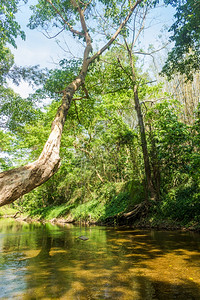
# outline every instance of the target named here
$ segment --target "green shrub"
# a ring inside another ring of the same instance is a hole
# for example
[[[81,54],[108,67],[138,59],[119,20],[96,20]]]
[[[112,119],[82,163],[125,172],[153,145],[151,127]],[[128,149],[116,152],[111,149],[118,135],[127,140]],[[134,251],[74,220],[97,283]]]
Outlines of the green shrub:
[[[173,220],[180,221],[184,224],[185,224],[194,219],[199,217],[200,215],[200,191],[199,187],[195,184],[194,183],[192,184],[183,186],[176,189],[171,190],[168,194],[165,199],[161,204],[159,210],[158,208],[159,214],[160,214],[165,218],[167,218]]]

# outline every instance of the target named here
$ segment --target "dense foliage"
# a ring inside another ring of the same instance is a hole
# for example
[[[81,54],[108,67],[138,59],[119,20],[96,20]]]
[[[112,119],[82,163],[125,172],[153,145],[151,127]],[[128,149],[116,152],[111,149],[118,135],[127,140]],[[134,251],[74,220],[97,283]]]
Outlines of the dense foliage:
[[[85,82],[76,93],[68,114],[62,138],[61,153],[61,167],[54,177],[41,186],[18,200],[13,206],[20,210],[49,219],[64,216],[70,220],[107,221],[117,222],[123,214],[140,207],[145,202],[149,208],[138,215],[133,215],[131,222],[140,217],[153,224],[161,220],[174,221],[184,224],[194,225],[200,221],[200,150],[199,146],[200,136],[200,108],[198,103],[194,101],[189,112],[187,108],[193,97],[186,96],[186,100],[182,103],[172,96],[173,90],[167,91],[166,84],[159,84],[152,82],[150,75],[144,72],[141,63],[133,53],[134,42],[129,39],[132,35],[130,21],[115,44],[109,50],[90,66]],[[14,59],[6,43],[10,43],[15,46],[15,39],[19,34],[24,39],[24,35],[15,19],[14,14],[17,10],[18,1],[11,1],[9,8],[7,3],[1,2],[0,13],[6,15],[1,21],[3,42],[0,49],[0,114],[1,118],[0,147],[2,154],[0,158],[1,169],[5,170],[13,164],[18,165],[38,158],[49,134],[52,121],[60,104],[63,89],[79,74],[82,59],[62,59],[56,69],[40,71],[38,67],[22,68],[14,66]],[[177,6],[176,21],[172,27],[174,34],[172,39],[176,41],[175,48],[170,52],[167,64],[164,69],[168,76],[177,71],[186,74],[187,78],[200,78],[194,71],[199,58],[198,25],[198,10],[192,10],[199,5],[193,0],[177,5],[177,1],[169,2]],[[78,24],[77,12],[67,1],[55,1],[56,10],[48,0],[44,6],[44,1],[39,1],[37,5],[32,7],[33,13],[28,26],[33,29],[39,27],[49,32],[54,28],[61,30],[67,29],[84,41],[82,32],[73,28]],[[128,10],[130,1],[121,6],[121,1],[99,1],[98,5],[105,8],[104,12],[109,24],[103,27],[105,39],[109,39],[109,26],[118,26]],[[144,126],[147,150],[155,198],[149,197],[146,183],[145,164],[145,157],[134,99],[136,88]],[[24,100],[7,86],[7,79],[11,79],[17,84],[24,79],[39,86],[34,94]],[[98,16],[94,2],[89,1],[87,19],[92,16],[91,36],[95,38],[96,20],[102,24],[102,20]],[[40,100],[49,97],[49,106],[38,105]],[[65,5],[62,17],[56,12]],[[146,13],[143,3],[140,12]],[[12,7],[13,15],[7,13]],[[184,83],[185,90],[188,83]],[[68,22],[64,22],[63,16]]]
[[[22,198],[18,204],[33,215],[41,215],[49,219],[67,215],[69,219],[93,221],[109,219],[111,217],[133,209],[135,205],[141,203],[145,198],[144,182],[145,178],[139,131],[134,106],[132,90],[128,88],[128,82],[119,80],[121,68],[117,69],[115,57],[111,53],[117,49],[113,49],[90,70],[85,86],[90,92],[90,97],[75,100],[69,114],[62,141],[62,164],[58,173],[45,184]],[[168,220],[175,220],[184,224],[194,224],[199,221],[200,210],[199,197],[200,189],[199,174],[200,170],[199,161],[199,107],[195,109],[192,125],[184,122],[182,113],[184,107],[176,100],[169,100],[169,96],[164,93],[162,86],[143,85],[139,93],[144,117],[153,180],[155,189],[159,190],[159,201],[152,203],[148,218],[153,223],[163,219]],[[52,117],[59,103],[53,102],[42,115],[38,123],[25,125],[24,130],[29,133],[22,137],[24,147],[31,150],[31,155],[37,157],[40,152],[48,133]],[[57,78],[54,71],[46,83],[45,88],[49,89],[49,83],[53,84]],[[142,82],[146,81],[146,75],[139,72]],[[155,98],[164,98],[164,100],[154,102]],[[62,65],[59,73],[66,67]],[[116,80],[110,80],[116,76]]]
[[[171,4],[176,8],[175,21],[170,30],[172,33],[171,40],[176,43],[172,50],[168,55],[167,62],[163,68],[163,72],[170,78],[174,73],[179,72],[182,74],[186,74],[187,79],[192,79],[194,71],[199,71],[200,67],[200,6],[200,2],[197,0],[185,0],[181,1],[173,0],[165,0],[165,4]]]

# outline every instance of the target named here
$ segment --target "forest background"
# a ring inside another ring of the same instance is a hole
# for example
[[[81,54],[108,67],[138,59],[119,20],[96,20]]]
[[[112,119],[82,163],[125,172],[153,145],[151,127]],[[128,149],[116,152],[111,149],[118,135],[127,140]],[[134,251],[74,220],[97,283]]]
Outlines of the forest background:
[[[173,224],[196,228],[200,220],[200,157],[199,150],[200,128],[199,99],[200,92],[199,67],[200,6],[199,1],[168,1],[161,3],[154,1],[139,3],[132,17],[109,48],[90,65],[83,85],[75,94],[67,116],[61,143],[61,166],[54,176],[36,189],[22,196],[8,207],[29,215],[50,219],[63,217],[69,221],[99,222],[129,224],[135,222],[150,226]],[[29,28],[43,30],[43,34],[50,40],[56,39],[61,58],[50,68],[42,69],[38,66],[18,66],[14,64],[14,57],[10,49],[17,46],[18,36],[25,40],[25,35],[15,17],[21,6],[30,4],[12,0],[9,5],[1,0],[1,56],[0,73],[1,87],[0,110],[1,118],[0,145],[1,153],[0,162],[2,171],[33,161],[39,156],[50,133],[52,121],[60,104],[62,91],[79,74],[82,63],[84,36],[78,35],[70,30],[72,38],[63,35],[66,27],[55,22],[62,16],[53,14],[51,1],[39,1],[38,5],[32,8],[33,14],[29,22]],[[117,28],[125,17],[131,1],[101,1],[94,3],[90,1],[77,1],[78,5],[87,13],[86,19],[96,48],[100,47],[110,40],[112,32]],[[152,25],[160,28],[159,21],[154,12],[158,7],[161,11],[172,5],[176,14],[171,26],[164,24],[169,33],[154,31]],[[32,93],[25,99],[17,93],[14,85],[19,85],[21,90],[27,87],[26,82],[33,87]],[[69,1],[55,1],[58,10],[61,4],[68,13],[74,14]],[[158,34],[153,44],[147,42]],[[76,22],[76,17],[68,27],[73,26]],[[51,52],[57,50],[52,46]]]

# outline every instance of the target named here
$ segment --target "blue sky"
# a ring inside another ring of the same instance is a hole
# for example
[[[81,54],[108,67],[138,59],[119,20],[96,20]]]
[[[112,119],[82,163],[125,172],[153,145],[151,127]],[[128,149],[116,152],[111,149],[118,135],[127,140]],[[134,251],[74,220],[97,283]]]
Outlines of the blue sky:
[[[17,49],[11,49],[15,57],[15,61],[17,65],[25,66],[30,65],[36,65],[38,64],[42,67],[54,68],[56,65],[54,64],[64,57],[70,57],[69,53],[63,51],[58,45],[54,39],[48,40],[39,30],[31,30],[27,28],[27,24],[30,16],[30,11],[27,5],[22,5],[19,12],[17,16],[17,20],[26,34],[26,41],[22,41],[19,37],[17,40]],[[147,49],[149,44],[153,44],[159,48],[158,35],[165,24],[168,28],[172,23],[173,19],[174,11],[171,7],[163,8],[165,7],[158,7],[152,11],[148,18],[148,21],[151,26],[145,30],[144,35],[140,38],[142,47]],[[81,46],[79,44],[75,43],[73,37],[69,35],[63,35],[58,38],[62,41],[62,47],[68,50],[65,44],[66,42],[70,50],[77,56],[82,52]],[[12,85],[16,92],[20,93],[24,97],[28,96],[28,94],[32,91],[30,87],[26,83],[22,83],[19,87],[15,87]],[[34,4],[38,1],[34,0],[29,0],[28,5]]]

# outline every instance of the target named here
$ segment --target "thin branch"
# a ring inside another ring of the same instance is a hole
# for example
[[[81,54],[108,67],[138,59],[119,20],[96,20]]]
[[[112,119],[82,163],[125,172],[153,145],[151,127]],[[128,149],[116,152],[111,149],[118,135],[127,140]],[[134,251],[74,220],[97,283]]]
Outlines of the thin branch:
[[[121,43],[118,41],[116,41],[115,44],[121,46],[123,48],[124,48],[125,51],[126,49],[125,45]]]
[[[132,38],[131,49],[133,49],[133,45],[135,38],[136,23],[137,14],[138,12],[138,6],[134,17],[133,26],[133,34]]]
[[[110,62],[104,59],[100,59],[100,61],[105,63],[109,65],[115,66],[116,64],[117,63]]]
[[[132,74],[131,78],[134,85],[135,85],[136,77],[136,75],[133,62],[134,62],[132,52],[132,48],[130,49],[127,42],[125,38],[124,39],[125,43],[128,53],[130,61]]]
[[[82,86],[82,88],[85,93],[85,97],[83,98],[88,98],[89,99],[90,98],[89,95],[88,91],[84,83]]]
[[[125,74],[126,72],[126,76],[127,74],[129,78],[130,76],[130,74],[126,71],[121,63],[119,56],[117,59],[120,67],[124,72]]]
[[[85,99],[89,98],[86,96],[82,96],[84,97],[79,97],[71,99],[74,101]]]
[[[116,32],[116,28],[113,25],[109,24],[109,28],[108,29],[107,23],[107,19],[102,16],[99,12],[100,11],[97,11],[95,10],[97,16],[98,16],[100,24],[101,24],[103,32],[103,35],[102,32],[98,32],[97,30],[97,32],[102,35],[107,36],[110,34],[111,29],[114,29]],[[107,29],[109,33],[106,33],[106,31]]]
[[[160,48],[149,53],[148,52],[134,51],[134,54],[145,55],[151,56],[151,57],[153,61],[153,63],[156,69],[156,64],[155,59],[153,54],[154,54],[160,51],[166,47],[169,43],[170,42],[166,43],[165,45]]]
[[[170,43],[171,42],[168,42],[160,48],[149,53],[150,52],[145,52],[137,51],[133,53],[135,54],[150,55],[151,56],[156,53],[167,47]]]
[[[60,30],[62,31],[60,31],[56,34],[54,36],[50,36],[48,32],[47,31],[47,30],[44,31],[48,34],[46,34],[43,32],[41,32],[46,38],[51,39],[55,38],[56,37],[65,30],[65,26]]]
[[[147,6],[142,19],[142,23],[139,30],[138,31],[136,36],[132,42],[131,47],[131,52],[133,49],[134,45],[135,45],[138,38],[140,34],[143,30],[144,29],[145,21],[148,9],[148,6]]]
[[[150,102],[148,103],[153,103],[163,100],[171,100],[171,98],[167,97],[169,98],[165,97],[163,97],[156,99],[152,100],[148,99],[141,102],[140,101],[140,105],[144,104]]]
[[[154,83],[158,81],[157,80],[153,80],[151,81],[145,82],[139,85],[142,86],[148,84]]]
[[[91,0],[86,4],[80,1],[82,3],[86,6],[85,7],[83,10],[84,13],[85,11],[90,4],[91,4],[92,0]]]
[[[98,178],[99,178],[102,183],[104,183],[104,181],[102,177],[101,177],[99,173],[96,169],[95,167],[95,169],[96,173]]]
[[[61,18],[64,23],[65,24],[67,25],[69,29],[72,33],[80,36],[84,36],[84,33],[81,32],[74,29],[70,23],[64,18],[60,12],[51,1],[52,0],[46,0],[52,7]]]
[[[106,50],[108,49],[117,37],[126,24],[129,20],[132,14],[135,9],[142,1],[143,0],[140,0],[136,1],[134,5],[131,8],[129,13],[122,23],[120,25],[116,31],[106,45],[105,45],[90,58],[90,62],[91,62],[97,58],[99,56]]]
[[[79,59],[81,57],[77,57],[71,52],[70,48],[64,38],[64,43],[67,48],[67,50],[62,46],[61,46],[59,41],[56,41],[56,42],[60,49],[64,51],[66,53],[68,53],[72,56],[70,57],[77,58]]]

